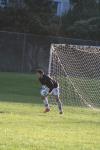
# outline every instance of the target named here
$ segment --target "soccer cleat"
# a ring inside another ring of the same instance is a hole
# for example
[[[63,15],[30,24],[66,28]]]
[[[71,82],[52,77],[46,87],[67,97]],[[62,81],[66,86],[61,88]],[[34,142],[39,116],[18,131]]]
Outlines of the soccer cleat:
[[[46,108],[44,111],[44,113],[46,113],[50,111],[50,108]]]
[[[59,114],[63,114],[63,111],[60,111]]]

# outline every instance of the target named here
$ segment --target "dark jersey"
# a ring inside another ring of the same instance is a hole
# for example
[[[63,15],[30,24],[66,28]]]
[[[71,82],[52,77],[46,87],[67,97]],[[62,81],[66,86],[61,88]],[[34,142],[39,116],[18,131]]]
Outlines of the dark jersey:
[[[40,83],[43,85],[47,86],[50,90],[49,92],[51,92],[53,89],[58,87],[58,85],[57,81],[54,80],[50,77],[44,74],[42,78],[39,78]]]

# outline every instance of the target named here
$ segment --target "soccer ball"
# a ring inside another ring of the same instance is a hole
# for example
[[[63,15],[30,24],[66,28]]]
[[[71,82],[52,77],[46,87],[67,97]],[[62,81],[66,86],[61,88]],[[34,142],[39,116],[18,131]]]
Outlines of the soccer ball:
[[[41,96],[45,96],[44,97],[48,95],[49,93],[49,91],[45,89],[42,89],[40,92]]]

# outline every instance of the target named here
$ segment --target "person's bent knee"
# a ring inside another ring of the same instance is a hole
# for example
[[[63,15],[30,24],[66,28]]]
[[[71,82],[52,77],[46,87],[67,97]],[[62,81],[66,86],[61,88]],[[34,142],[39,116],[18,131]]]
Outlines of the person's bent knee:
[[[56,102],[59,102],[60,101],[59,96],[55,96],[56,100]]]
[[[45,97],[41,95],[41,99],[43,100],[47,97]]]

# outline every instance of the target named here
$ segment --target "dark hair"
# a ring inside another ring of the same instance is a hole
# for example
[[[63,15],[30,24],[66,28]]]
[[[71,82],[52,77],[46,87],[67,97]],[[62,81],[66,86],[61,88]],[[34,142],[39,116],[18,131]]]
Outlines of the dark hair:
[[[37,69],[37,71],[36,72],[40,74],[44,74],[44,71],[41,69]]]

